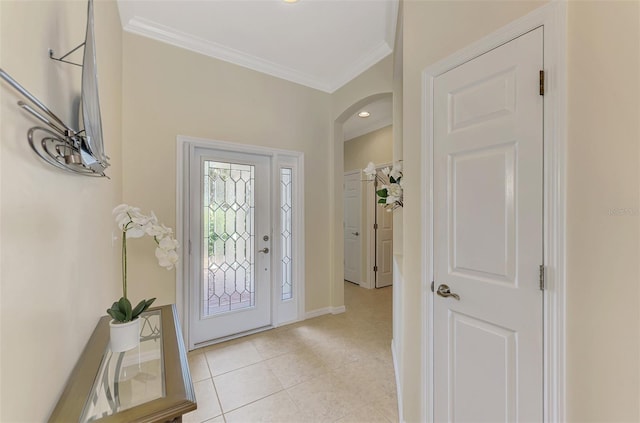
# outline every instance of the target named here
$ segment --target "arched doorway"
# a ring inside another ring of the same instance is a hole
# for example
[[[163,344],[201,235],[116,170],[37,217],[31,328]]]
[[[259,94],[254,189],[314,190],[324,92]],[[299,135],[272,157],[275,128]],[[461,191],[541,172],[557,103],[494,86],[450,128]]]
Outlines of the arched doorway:
[[[343,126],[346,121],[365,106],[379,100],[392,97],[392,92],[382,92],[365,97],[357,101],[343,111],[334,121],[334,126],[332,147],[333,159],[333,167],[332,178],[333,192],[330,200],[334,214],[332,219],[333,225],[331,244],[332,246],[332,269],[331,302],[335,310],[344,303],[344,288],[343,284],[344,276],[344,230],[343,226],[344,218],[343,188],[344,162],[344,133]]]

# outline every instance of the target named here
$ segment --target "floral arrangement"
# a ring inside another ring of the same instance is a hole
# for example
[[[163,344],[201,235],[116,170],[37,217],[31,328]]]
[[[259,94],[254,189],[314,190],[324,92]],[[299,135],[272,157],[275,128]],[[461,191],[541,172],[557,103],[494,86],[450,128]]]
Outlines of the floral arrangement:
[[[107,312],[116,322],[125,323],[134,320],[154,302],[155,298],[140,301],[133,309],[127,295],[127,238],[142,238],[145,234],[153,237],[156,245],[155,255],[160,265],[168,270],[173,269],[178,260],[177,248],[179,243],[172,237],[172,229],[160,224],[152,211],[150,217],[141,213],[140,209],[126,204],[122,204],[114,208],[113,213],[117,224],[122,233],[122,281],[123,295],[120,300],[115,302]]]
[[[388,167],[382,168],[379,173],[373,162],[369,162],[363,173],[371,180],[376,181],[376,187],[377,203],[382,205],[390,212],[399,207],[403,207],[403,197],[402,166],[400,162],[396,162],[391,169]]]

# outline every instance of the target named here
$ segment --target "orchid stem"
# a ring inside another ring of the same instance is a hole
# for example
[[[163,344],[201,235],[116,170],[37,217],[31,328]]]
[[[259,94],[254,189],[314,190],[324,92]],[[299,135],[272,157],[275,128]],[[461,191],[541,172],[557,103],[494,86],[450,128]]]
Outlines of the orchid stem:
[[[126,236],[126,231],[122,231],[122,269],[123,291],[123,297],[127,300],[127,267]]]

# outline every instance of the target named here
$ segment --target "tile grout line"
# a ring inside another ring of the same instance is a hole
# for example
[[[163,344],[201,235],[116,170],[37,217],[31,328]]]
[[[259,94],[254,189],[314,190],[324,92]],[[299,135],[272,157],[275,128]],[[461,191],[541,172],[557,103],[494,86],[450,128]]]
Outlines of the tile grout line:
[[[207,366],[207,368],[211,377],[211,380],[214,390],[216,396],[216,400],[218,404],[224,422],[226,423],[226,420],[222,406],[219,396],[217,387],[215,383],[214,378],[212,374],[210,364],[209,366],[209,361],[203,351],[203,355]],[[215,418],[219,416],[217,416],[212,417]]]

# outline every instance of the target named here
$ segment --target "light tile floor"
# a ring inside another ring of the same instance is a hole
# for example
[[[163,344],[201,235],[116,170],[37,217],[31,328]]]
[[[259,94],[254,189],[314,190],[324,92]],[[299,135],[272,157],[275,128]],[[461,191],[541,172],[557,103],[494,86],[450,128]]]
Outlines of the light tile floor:
[[[183,423],[243,422],[330,422],[351,423],[398,422],[395,380],[390,348],[392,319],[391,312],[391,288],[368,290],[345,282],[345,296],[346,312],[338,315],[327,315],[189,352],[189,362],[198,404],[198,410],[183,416]]]

